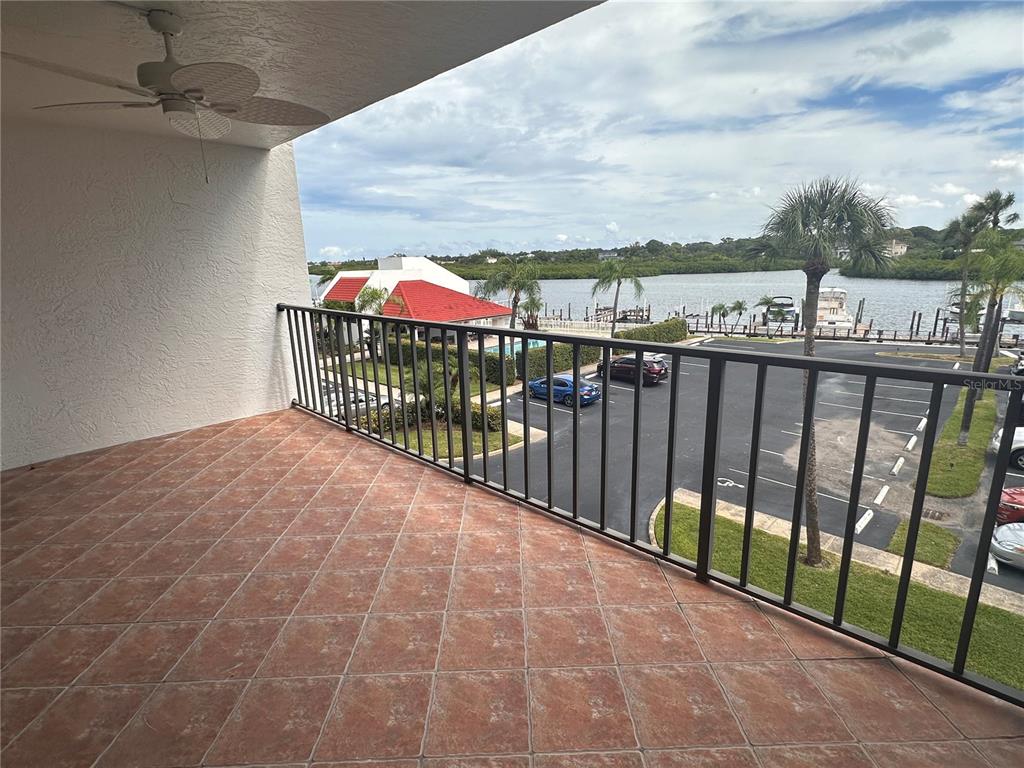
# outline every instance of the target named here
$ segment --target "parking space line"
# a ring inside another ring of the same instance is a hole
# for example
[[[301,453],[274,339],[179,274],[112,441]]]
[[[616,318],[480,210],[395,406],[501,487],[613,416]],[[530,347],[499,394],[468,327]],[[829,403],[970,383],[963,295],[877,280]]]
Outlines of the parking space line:
[[[874,409],[871,413],[877,413],[907,417],[917,419],[919,418],[919,414],[911,414],[900,412],[894,412]],[[860,406],[854,406],[836,403],[832,403],[820,401],[821,405],[844,408],[855,410],[861,410]]]
[[[793,432],[785,430],[779,430],[784,434],[791,435],[791,436],[802,437],[801,433]]]
[[[784,458],[784,454],[766,449],[764,448],[759,449],[763,452],[778,456]]]
[[[890,397],[876,394],[875,399],[882,399],[900,402],[921,403],[927,403],[930,401],[917,399]],[[835,390],[836,394],[846,395],[858,397],[863,397],[862,393],[843,391],[845,390]]]
[[[795,489],[795,485],[763,476],[757,474],[757,479]],[[848,503],[850,499],[846,499],[818,491],[817,495],[833,500],[844,503]],[[745,471],[730,467],[729,470],[738,474],[747,475]],[[857,506],[865,508],[865,505],[860,504]]]

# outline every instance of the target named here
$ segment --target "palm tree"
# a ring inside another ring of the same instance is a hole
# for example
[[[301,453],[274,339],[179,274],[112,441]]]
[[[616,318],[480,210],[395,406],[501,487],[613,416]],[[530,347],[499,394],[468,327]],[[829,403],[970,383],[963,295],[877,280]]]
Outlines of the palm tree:
[[[983,226],[989,226],[993,229],[1000,229],[1002,224],[1010,225],[1017,222],[1021,219],[1019,213],[1012,213],[1002,218],[1004,213],[1015,205],[1015,196],[1012,192],[1004,194],[997,190],[992,190],[986,194],[984,198],[974,203],[968,212],[980,218]]]
[[[777,247],[773,250],[802,258],[806,281],[804,308],[804,355],[814,356],[820,283],[830,269],[844,263],[873,265],[883,269],[888,259],[882,247],[886,229],[895,224],[892,212],[884,199],[872,199],[852,179],[824,177],[788,191],[772,211],[764,227],[764,236]],[[813,565],[821,564],[820,532],[817,488],[815,431],[813,421],[807,428],[808,445],[804,502],[807,536],[806,564]],[[805,374],[805,397],[809,396]]]
[[[975,297],[983,299],[986,305],[983,330],[972,368],[976,372],[987,371],[990,367],[1001,324],[1003,302],[1006,295],[1022,293],[1014,285],[1024,277],[1024,254],[1011,243],[1009,237],[993,229],[985,231],[976,238],[975,243],[982,255],[978,278],[973,286]],[[973,417],[975,403],[983,394],[976,388],[972,387],[967,390],[957,444],[962,446],[967,444]]]
[[[966,356],[965,341],[965,331],[967,327],[968,282],[972,273],[976,270],[978,259],[972,248],[973,241],[983,226],[982,218],[971,211],[950,222],[943,235],[943,239],[955,247],[959,252],[958,260],[961,272],[958,307],[959,311],[959,353],[962,358]]]
[[[717,303],[711,307],[710,313],[712,322],[717,322],[720,332],[722,329],[722,325],[728,314],[729,307],[723,303]]]
[[[519,307],[523,314],[523,322],[524,328],[536,330],[538,327],[537,317],[542,309],[542,303],[540,295],[534,295],[529,296],[523,300]]]
[[[592,288],[592,298],[600,292],[604,292],[614,287],[613,312],[611,335],[615,336],[618,314],[619,297],[622,284],[626,283],[633,288],[635,298],[639,300],[644,292],[643,286],[637,275],[635,264],[631,260],[618,258],[602,262],[599,268],[598,277]]]
[[[783,309],[778,307],[769,310],[769,316],[770,320],[779,323],[775,333],[777,335],[781,334],[783,325],[788,318],[786,311]],[[771,330],[770,326],[766,324],[766,329],[768,337],[771,338]]]
[[[519,260],[509,256],[503,256],[497,263],[496,271],[482,283],[478,283],[474,290],[477,296],[491,298],[502,293],[507,293],[512,312],[510,327],[515,328],[520,303],[524,298],[528,299],[536,297],[539,299],[541,292],[535,269],[529,262]]]
[[[735,333],[736,329],[744,314],[748,311],[748,307],[745,301],[741,300],[736,300],[730,305],[729,310],[731,314],[735,314],[737,318],[732,327],[732,332]]]
[[[389,298],[389,293],[386,289],[368,286],[364,286],[356,297],[355,302],[356,311],[362,313],[379,315],[383,311],[383,307]]]
[[[769,311],[774,301],[774,297],[770,295],[763,295],[754,305],[754,309],[761,308],[765,309],[762,315],[762,317],[767,327],[769,320]],[[763,249],[759,253],[759,255],[763,255]]]

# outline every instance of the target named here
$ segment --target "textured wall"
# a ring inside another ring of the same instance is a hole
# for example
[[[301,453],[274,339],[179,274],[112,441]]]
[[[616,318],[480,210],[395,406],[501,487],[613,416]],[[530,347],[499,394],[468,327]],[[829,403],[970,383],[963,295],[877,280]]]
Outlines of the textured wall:
[[[290,144],[268,151],[220,145],[207,147],[210,184],[204,183],[198,144],[190,140],[72,128],[3,119],[2,208],[2,466],[8,467],[280,408],[289,402],[287,331],[273,305],[280,301],[308,304],[309,297],[295,172]]]

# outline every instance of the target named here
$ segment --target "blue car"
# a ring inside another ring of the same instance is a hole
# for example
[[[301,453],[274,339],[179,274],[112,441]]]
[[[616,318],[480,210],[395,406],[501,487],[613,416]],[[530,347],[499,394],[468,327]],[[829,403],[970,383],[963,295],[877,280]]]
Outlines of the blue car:
[[[578,387],[572,376],[566,375],[558,375],[553,377],[552,398],[555,401],[571,407],[578,392],[580,406],[588,405],[600,399],[601,395],[601,387],[585,382],[580,382]],[[528,382],[529,393],[531,397],[547,398],[548,392],[548,379],[545,377],[532,380]]]

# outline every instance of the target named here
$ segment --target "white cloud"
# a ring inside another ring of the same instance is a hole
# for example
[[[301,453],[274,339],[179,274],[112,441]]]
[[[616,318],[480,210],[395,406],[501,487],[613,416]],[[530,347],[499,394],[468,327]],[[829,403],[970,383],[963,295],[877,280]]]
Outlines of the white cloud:
[[[1024,118],[1024,99],[1021,95],[1024,91],[1024,75],[1015,75],[1006,78],[996,86],[986,90],[958,91],[945,96],[943,100],[944,104],[953,110],[969,112],[1003,118]]]
[[[708,193],[707,197],[712,200],[719,199],[720,196],[718,192],[712,192]]]
[[[933,185],[930,190],[941,195],[951,196],[955,196],[964,194],[968,192],[967,188],[948,182],[946,182],[940,185]]]
[[[1017,170],[1024,171],[1024,153],[1018,153],[1016,154],[1010,154],[991,160],[989,164],[992,168],[1007,170]]]
[[[319,255],[325,259],[333,259],[340,258],[347,254],[347,251],[337,246],[327,246],[319,248]]]
[[[933,199],[922,198],[913,194],[901,194],[893,197],[890,202],[897,208],[917,208],[921,207],[944,208],[943,202]]]
[[[556,234],[555,238],[558,242],[563,243],[567,242],[569,240],[569,236],[565,234]]]
[[[611,221],[605,225],[605,229],[608,233],[615,234],[619,232],[620,228],[617,222]]]
[[[982,196],[974,193],[968,193],[961,196],[961,200],[963,204],[968,205],[972,205],[977,202],[981,201],[983,198]]]

